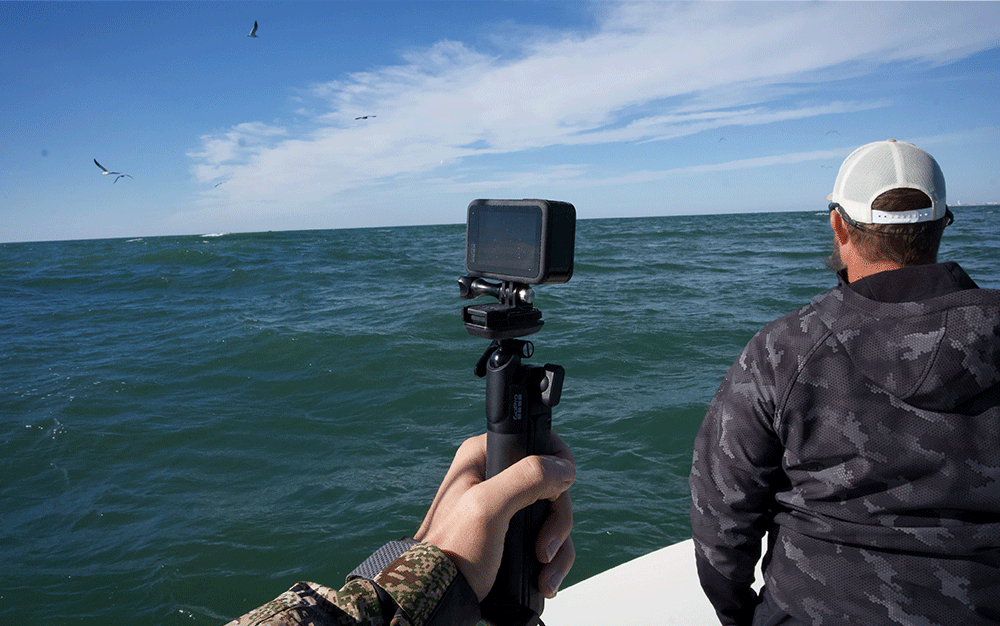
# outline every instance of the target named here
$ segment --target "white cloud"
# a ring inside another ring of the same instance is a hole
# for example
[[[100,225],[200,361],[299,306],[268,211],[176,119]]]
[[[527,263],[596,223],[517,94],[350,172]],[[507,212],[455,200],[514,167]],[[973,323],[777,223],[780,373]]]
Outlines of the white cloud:
[[[194,169],[195,178],[200,182],[208,182],[232,173],[232,163],[243,161],[267,148],[267,143],[272,139],[285,136],[287,132],[284,128],[268,126],[259,122],[239,123],[226,132],[214,135],[206,135],[202,137],[202,146],[200,151],[187,153],[198,162]]]
[[[206,193],[206,205],[245,204],[315,207],[347,191],[413,180],[465,190],[505,183],[536,184],[547,175],[584,185],[631,177],[597,173],[581,164],[557,164],[533,174],[492,172],[478,178],[467,170],[453,176],[441,167],[478,155],[512,154],[554,146],[578,146],[627,141],[661,141],[729,126],[752,126],[889,107],[889,99],[823,101],[813,90],[813,83],[862,76],[887,63],[940,65],[998,44],[997,4],[875,3],[627,3],[610,9],[596,32],[547,33],[543,38],[525,43],[517,56],[474,50],[458,41],[442,41],[425,50],[407,52],[398,65],[353,73],[340,80],[314,86],[296,111],[307,123],[297,130],[255,122],[238,123],[225,132],[203,136],[201,149],[191,153],[195,178],[202,183],[226,177],[231,183]],[[631,178],[664,177],[664,172],[720,170],[815,158],[826,152],[805,151],[782,157],[751,157],[722,164],[697,164],[667,170],[635,172]]]

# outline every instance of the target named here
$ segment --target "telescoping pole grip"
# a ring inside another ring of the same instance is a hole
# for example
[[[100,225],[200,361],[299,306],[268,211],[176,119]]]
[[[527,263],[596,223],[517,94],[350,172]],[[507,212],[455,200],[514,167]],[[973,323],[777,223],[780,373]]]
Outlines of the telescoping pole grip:
[[[502,340],[488,352],[486,367],[487,457],[486,478],[494,476],[528,455],[550,454],[551,410],[559,401],[564,375],[563,367],[548,364],[544,367],[524,365],[520,359],[530,357],[532,349],[530,342],[515,340]],[[506,536],[502,561],[494,586],[481,604],[483,620],[495,626],[533,626],[539,624],[544,604],[544,599],[537,586],[541,564],[535,555],[535,542],[541,526],[548,512],[549,502],[543,500],[521,510],[512,519]]]

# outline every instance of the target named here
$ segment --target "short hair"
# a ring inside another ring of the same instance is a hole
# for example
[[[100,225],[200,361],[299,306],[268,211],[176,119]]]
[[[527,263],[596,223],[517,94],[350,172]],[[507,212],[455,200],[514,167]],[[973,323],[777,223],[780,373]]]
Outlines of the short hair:
[[[949,222],[950,215],[941,219],[928,222],[897,224],[866,224],[862,227],[848,226],[851,241],[862,258],[871,262],[889,261],[905,266],[931,264],[937,262],[937,255],[944,228]],[[871,203],[874,211],[894,212],[917,210],[932,207],[932,200],[924,191],[908,188],[895,188],[881,194]]]

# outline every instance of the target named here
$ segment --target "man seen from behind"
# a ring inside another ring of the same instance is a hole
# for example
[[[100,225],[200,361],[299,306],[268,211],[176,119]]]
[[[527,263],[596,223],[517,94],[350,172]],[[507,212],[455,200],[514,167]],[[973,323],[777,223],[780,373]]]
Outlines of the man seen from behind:
[[[965,626],[1000,623],[1000,291],[981,289],[956,262],[937,263],[938,244],[953,215],[947,207],[943,171],[929,154],[912,144],[890,140],[863,145],[844,161],[829,199],[835,251],[827,263],[839,274],[839,286],[813,298],[808,305],[767,325],[752,339],[725,378],[712,401],[696,440],[690,481],[692,527],[700,582],[723,624],[784,625],[897,624]],[[760,559],[764,586],[759,594],[750,587]]]

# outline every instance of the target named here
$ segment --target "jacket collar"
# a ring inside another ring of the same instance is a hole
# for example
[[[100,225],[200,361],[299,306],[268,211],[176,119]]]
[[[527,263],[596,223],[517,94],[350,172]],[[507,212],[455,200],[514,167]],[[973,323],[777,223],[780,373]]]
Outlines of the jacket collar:
[[[846,285],[859,295],[872,300],[889,303],[916,302],[966,289],[978,289],[978,286],[956,262],[946,262],[937,264],[910,266],[899,269],[877,273],[851,283],[847,281],[845,269],[838,272],[841,285]]]

